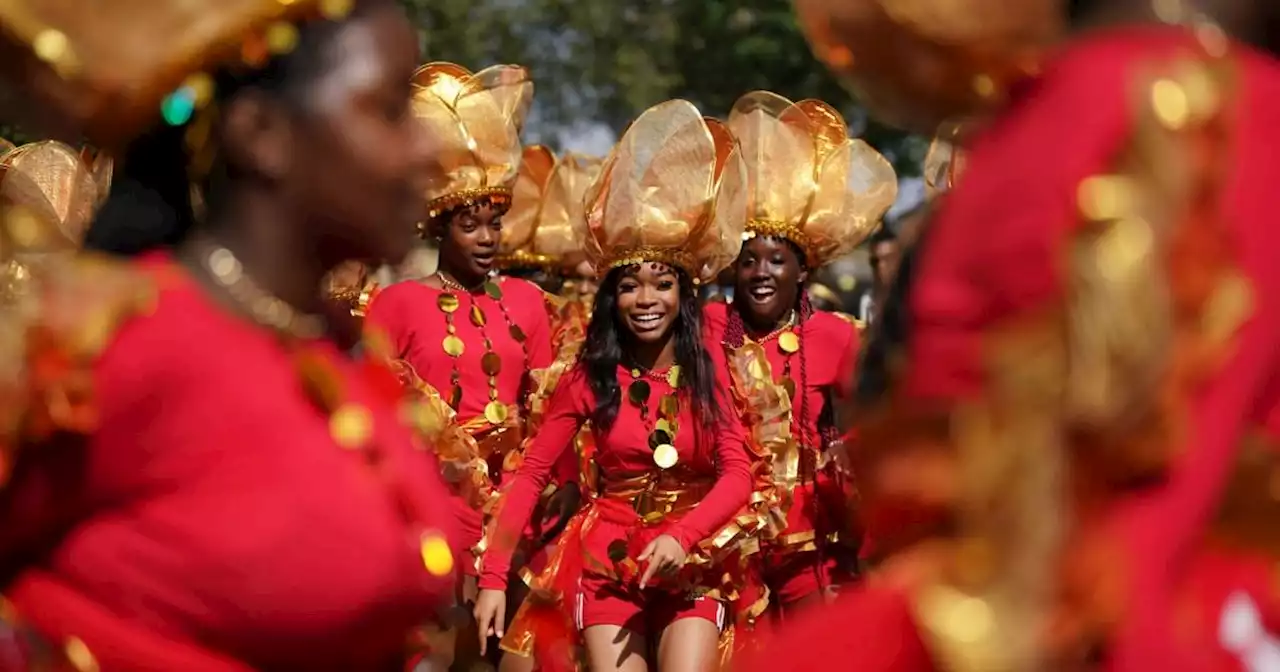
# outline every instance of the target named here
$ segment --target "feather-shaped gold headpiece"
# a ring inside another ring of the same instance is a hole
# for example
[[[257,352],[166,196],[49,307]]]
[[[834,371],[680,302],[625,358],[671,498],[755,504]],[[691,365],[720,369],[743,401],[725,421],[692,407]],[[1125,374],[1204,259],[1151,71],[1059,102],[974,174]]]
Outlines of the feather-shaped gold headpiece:
[[[426,196],[428,222],[460,207],[486,202],[503,211],[510,207],[513,189],[521,162],[522,148],[519,135],[532,100],[533,84],[525,67],[499,64],[474,73],[456,64],[438,62],[422,66],[415,75],[414,114],[435,139],[437,149]]]
[[[686,271],[694,281],[707,282],[736,258],[740,248],[747,207],[746,170],[738,144],[726,126],[716,120],[704,118],[693,104],[680,99],[656,105],[639,115],[607,157],[595,182],[589,187],[584,201],[585,213],[583,238],[589,259],[600,273],[614,267],[649,261],[667,263]]]
[[[849,139],[846,122],[836,110],[821,101],[807,100],[796,103],[768,91],[756,91],[740,98],[729,115],[728,126],[741,144],[748,177],[750,204],[746,228],[750,234],[782,236],[797,244],[805,253],[808,265],[814,269],[853,249],[873,231],[897,197],[897,180],[893,168],[883,156],[860,139]]]
[[[545,147],[533,146],[525,148],[524,157],[514,191],[512,207],[504,219],[499,261],[508,268],[539,266],[551,268],[573,267],[584,259],[584,244],[579,235],[584,217],[583,200],[586,190],[600,172],[601,159],[568,153],[558,160]]]

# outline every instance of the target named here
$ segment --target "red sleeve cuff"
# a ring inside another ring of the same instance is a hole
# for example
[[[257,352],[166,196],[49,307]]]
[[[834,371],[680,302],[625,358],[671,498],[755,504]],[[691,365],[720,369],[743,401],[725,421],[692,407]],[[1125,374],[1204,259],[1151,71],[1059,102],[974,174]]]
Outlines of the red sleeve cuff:
[[[505,591],[507,588],[507,582],[501,578],[495,575],[484,573],[478,577],[477,587],[482,590],[496,590]]]

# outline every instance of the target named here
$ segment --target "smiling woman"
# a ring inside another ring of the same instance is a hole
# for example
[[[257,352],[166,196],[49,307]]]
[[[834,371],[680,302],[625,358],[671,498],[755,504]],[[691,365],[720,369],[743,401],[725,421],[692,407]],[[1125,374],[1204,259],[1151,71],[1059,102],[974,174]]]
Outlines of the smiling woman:
[[[727,387],[705,346],[696,283],[711,279],[737,255],[745,212],[744,172],[736,144],[721,123],[706,120],[686,101],[671,101],[645,111],[614,149],[587,195],[586,246],[596,268],[609,269],[597,293],[582,357],[558,385],[543,423],[509,489],[490,549],[484,557],[476,616],[482,629],[502,633],[512,534],[523,527],[554,463],[568,451],[581,426],[591,422],[602,493],[567,528],[548,572],[534,581],[534,588],[557,596],[521,612],[512,627],[549,633],[566,631],[546,623],[572,622],[594,670],[645,670],[650,650],[658,650],[657,668],[673,672],[710,670],[717,659],[717,637],[728,624],[726,611],[738,588],[737,553],[749,532],[735,515],[749,502],[751,466],[739,420],[718,410],[729,403]],[[544,669],[565,663],[572,654],[564,650],[562,660],[542,661]],[[688,189],[689,184],[711,185],[707,190]]]

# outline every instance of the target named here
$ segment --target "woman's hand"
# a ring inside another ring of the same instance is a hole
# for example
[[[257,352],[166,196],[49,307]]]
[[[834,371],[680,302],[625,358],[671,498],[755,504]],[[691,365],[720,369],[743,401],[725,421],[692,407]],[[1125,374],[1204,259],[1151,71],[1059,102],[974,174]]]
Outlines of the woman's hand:
[[[636,560],[642,563],[648,563],[638,585],[641,589],[646,588],[650,580],[656,575],[667,575],[672,574],[683,566],[687,555],[681,544],[673,536],[664,534],[659,536],[648,544]]]
[[[480,591],[473,611],[479,635],[481,656],[485,654],[489,637],[494,636],[501,638],[504,633],[506,598],[505,590],[484,589]]]

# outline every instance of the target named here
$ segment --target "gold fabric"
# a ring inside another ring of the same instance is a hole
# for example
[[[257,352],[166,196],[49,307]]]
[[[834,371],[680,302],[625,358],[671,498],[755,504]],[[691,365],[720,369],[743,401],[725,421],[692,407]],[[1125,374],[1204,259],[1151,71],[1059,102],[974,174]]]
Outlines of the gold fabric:
[[[876,228],[897,197],[897,176],[888,160],[862,140],[849,138],[846,122],[834,108],[818,100],[807,100],[796,103],[768,91],[756,91],[739,98],[728,117],[728,127],[740,142],[748,174],[749,202],[747,231],[761,235],[776,235],[789,238],[804,250],[810,268],[815,268],[854,249]]]
[[[44,229],[40,236],[42,240],[26,247],[63,249],[78,246],[92,218],[101,192],[95,176],[76,150],[58,141],[42,141],[21,146],[0,157],[0,199],[7,203],[19,206],[41,223]]]
[[[671,100],[648,109],[633,122],[605,160],[598,178],[588,189],[584,202],[586,214],[581,235],[589,259],[601,273],[612,267],[648,261],[667,263],[683,269],[696,281],[709,282],[736,257],[741,246],[747,207],[747,175],[743,158],[732,135],[721,122],[704,118],[693,104],[682,100]]]
[[[499,260],[506,265],[544,265],[546,260],[540,259],[535,249],[536,235],[540,228],[545,199],[556,163],[555,155],[546,147],[539,144],[525,147],[513,190],[511,206],[502,220],[502,229],[499,252]]]
[[[496,196],[509,200],[520,167],[523,151],[519,136],[532,99],[533,84],[526,68],[513,65],[496,65],[474,73],[456,64],[437,62],[422,66],[414,75],[414,114],[436,141],[436,155],[426,195],[429,217],[436,217],[453,208],[468,205]]]
[[[1009,85],[1033,72],[1042,51],[1062,33],[1064,9],[1062,0],[794,0],[799,22],[816,56],[838,75],[878,119],[920,132],[930,132],[944,119],[969,116],[991,108],[1001,100]]]
[[[211,67],[229,57],[239,57],[245,37],[264,30],[272,23],[349,9],[351,3],[332,0],[220,0],[211,3],[186,0],[116,0],[88,3],[83,0],[6,0],[0,3],[0,77],[13,88],[10,96],[0,96],[29,122],[61,138],[85,136],[101,147],[118,148],[159,117],[161,100],[192,74]]]
[[[573,267],[585,259],[584,242],[580,236],[585,220],[583,201],[587,189],[600,173],[602,162],[600,158],[567,153],[557,162],[545,194],[540,221],[537,228],[534,246],[535,251],[559,262],[562,268]]]
[[[958,145],[961,129],[960,125],[950,124],[941,128],[932,140],[923,164],[923,174],[927,199],[931,199],[951,189],[963,170],[965,159],[964,154]]]

